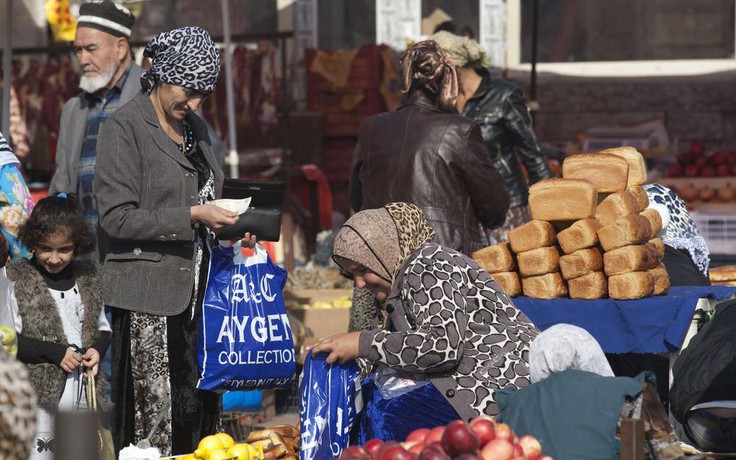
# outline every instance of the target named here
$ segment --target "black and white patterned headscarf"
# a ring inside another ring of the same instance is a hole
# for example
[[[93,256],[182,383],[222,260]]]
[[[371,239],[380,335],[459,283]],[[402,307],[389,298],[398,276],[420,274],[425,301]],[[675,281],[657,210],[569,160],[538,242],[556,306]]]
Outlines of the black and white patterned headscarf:
[[[660,235],[664,243],[676,249],[683,249],[688,251],[693,261],[704,275],[708,277],[708,272],[710,260],[710,252],[706,242],[699,232],[696,225],[688,211],[685,202],[672,190],[659,183],[643,185],[649,199],[649,207],[658,211],[662,217],[663,223],[667,222]]]
[[[148,42],[144,51],[144,56],[151,59],[151,68],[142,75],[141,80],[142,86],[149,94],[157,80],[163,82],[202,92],[213,92],[220,70],[220,58],[218,49],[207,31],[199,27],[184,27],[161,33]]]

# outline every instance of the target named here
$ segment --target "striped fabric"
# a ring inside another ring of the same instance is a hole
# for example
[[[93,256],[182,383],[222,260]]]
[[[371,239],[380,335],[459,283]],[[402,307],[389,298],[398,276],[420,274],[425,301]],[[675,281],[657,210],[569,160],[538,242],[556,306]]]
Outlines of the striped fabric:
[[[94,194],[94,173],[97,153],[97,141],[101,128],[105,122],[119,106],[121,92],[130,71],[130,65],[116,85],[112,88],[102,97],[96,94],[85,94],[89,106],[89,110],[86,122],[86,130],[82,145],[78,174],[78,195],[84,209],[85,217],[92,229],[96,227],[98,220],[98,213],[96,200]]]

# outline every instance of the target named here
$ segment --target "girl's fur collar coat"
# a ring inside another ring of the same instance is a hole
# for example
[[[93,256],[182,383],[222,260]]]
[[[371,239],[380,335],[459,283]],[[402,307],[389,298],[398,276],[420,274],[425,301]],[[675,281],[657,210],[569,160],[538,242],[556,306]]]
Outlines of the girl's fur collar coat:
[[[14,284],[14,291],[23,325],[22,334],[26,337],[63,344],[69,343],[63,330],[62,323],[57,307],[42,276],[30,261],[24,259],[20,261],[9,261],[7,265],[7,276]],[[91,346],[97,337],[100,313],[103,305],[101,294],[101,284],[96,265],[89,262],[73,261],[71,265],[84,307],[84,315],[82,327],[82,344],[76,344],[84,348]],[[38,404],[49,409],[56,409],[64,389],[67,373],[56,363],[43,363],[41,364],[26,364],[30,375],[30,379],[38,397]],[[109,403],[102,401],[105,394],[105,376],[100,372],[97,377],[96,384],[100,408],[109,407]]]

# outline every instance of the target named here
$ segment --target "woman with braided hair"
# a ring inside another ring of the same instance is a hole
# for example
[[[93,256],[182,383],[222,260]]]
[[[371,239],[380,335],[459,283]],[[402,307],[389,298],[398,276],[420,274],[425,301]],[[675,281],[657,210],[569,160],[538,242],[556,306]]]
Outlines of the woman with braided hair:
[[[356,211],[378,207],[397,201],[412,203],[422,209],[427,220],[434,230],[438,243],[468,255],[488,244],[483,228],[493,228],[503,223],[509,204],[509,198],[502,177],[493,165],[494,159],[485,146],[478,126],[471,120],[458,114],[454,109],[458,92],[458,82],[455,64],[446,52],[433,41],[423,41],[410,46],[400,59],[403,90],[408,96],[403,104],[394,112],[371,116],[362,122],[357,146],[353,156],[349,183],[351,206]],[[351,319],[351,330],[369,328],[368,319],[374,311],[373,302],[365,295],[356,294]]]

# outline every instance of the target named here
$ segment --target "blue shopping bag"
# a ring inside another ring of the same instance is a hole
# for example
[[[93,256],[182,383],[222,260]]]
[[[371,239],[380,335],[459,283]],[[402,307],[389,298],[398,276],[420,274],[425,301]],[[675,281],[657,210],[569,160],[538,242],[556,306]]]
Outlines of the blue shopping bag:
[[[282,294],[287,275],[285,270],[273,263],[265,249],[256,244],[253,256],[242,256],[240,241],[229,247],[217,246],[212,251],[200,325],[198,358],[200,374],[197,389],[220,391],[227,390],[254,390],[284,387],[290,384],[295,372],[295,353],[292,333],[287,316]]]
[[[301,437],[300,460],[328,460],[340,458],[342,451],[349,446],[350,432],[363,406],[360,370],[356,362],[352,361],[344,365],[338,363],[327,364],[325,360],[327,354],[323,353],[313,356],[311,350],[306,357],[300,383],[300,417]]]

